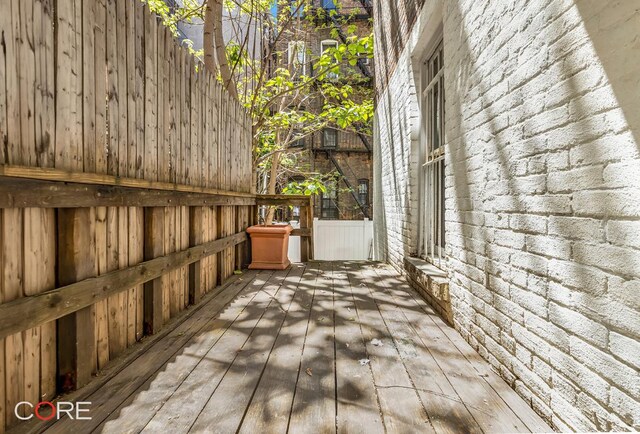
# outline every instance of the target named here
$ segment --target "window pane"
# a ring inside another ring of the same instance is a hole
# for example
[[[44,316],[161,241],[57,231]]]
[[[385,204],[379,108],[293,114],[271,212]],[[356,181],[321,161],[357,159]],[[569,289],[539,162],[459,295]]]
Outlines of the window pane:
[[[363,180],[359,180],[358,189],[358,199],[360,203],[364,205],[368,205],[369,200],[369,196],[368,192],[369,188],[369,181],[365,179],[361,179]]]
[[[329,181],[325,183],[326,191],[321,196],[321,217],[328,219],[335,219],[339,218],[339,213],[337,203],[337,186],[335,181]]]
[[[422,214],[420,225],[421,238],[420,249],[422,254],[435,261],[441,257],[445,243],[445,157],[441,150],[444,143],[444,125],[445,121],[444,110],[444,77],[440,74],[444,66],[442,45],[440,45],[434,53],[424,64],[421,77],[428,77],[427,81],[423,79],[421,88],[424,131],[422,135],[424,142],[421,148],[426,150],[423,169],[421,173],[422,179],[421,185],[424,193],[421,199],[420,209]]]
[[[331,148],[335,148],[337,145],[337,131],[333,129],[327,128],[323,130],[323,141],[324,147]]]

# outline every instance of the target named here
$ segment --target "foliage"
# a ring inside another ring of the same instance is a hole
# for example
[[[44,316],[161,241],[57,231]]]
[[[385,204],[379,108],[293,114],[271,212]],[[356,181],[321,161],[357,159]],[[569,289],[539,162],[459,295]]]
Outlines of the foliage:
[[[278,17],[271,15],[274,0],[224,0],[225,13],[235,34],[226,45],[227,59],[232,70],[240,101],[253,117],[254,161],[259,192],[293,194],[316,194],[324,191],[327,177],[313,172],[302,166],[299,161],[300,149],[292,146],[300,140],[311,136],[327,127],[370,135],[373,110],[373,96],[369,81],[358,69],[358,59],[372,58],[373,35],[358,36],[356,27],[348,24],[349,18],[338,17],[335,10],[314,9],[307,0],[277,0]],[[141,0],[147,2],[152,10],[160,15],[167,26],[177,35],[179,22],[193,23],[204,18],[204,6],[197,0],[185,0],[183,5],[172,11],[163,0]],[[314,53],[307,44],[291,45],[290,41],[310,40],[309,33],[328,28],[331,35],[338,43],[335,48],[328,48],[322,53]],[[256,41],[250,38],[248,29],[254,28],[261,36],[262,49],[256,49]],[[344,42],[338,30],[327,16],[345,21],[341,26]],[[291,175],[304,176],[304,182],[289,182]]]

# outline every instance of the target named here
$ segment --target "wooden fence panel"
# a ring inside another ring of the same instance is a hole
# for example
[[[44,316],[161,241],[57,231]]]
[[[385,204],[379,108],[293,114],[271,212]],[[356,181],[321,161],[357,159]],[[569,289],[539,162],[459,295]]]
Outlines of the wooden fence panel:
[[[0,18],[0,33],[4,36],[0,59],[0,169],[3,176],[35,189],[25,178],[57,183],[73,182],[95,188],[83,194],[83,208],[77,203],[59,208],[48,206],[45,192],[38,203],[0,206],[0,305],[35,297],[56,287],[126,269],[158,256],[175,254],[217,239],[222,247],[194,263],[185,263],[144,284],[139,280],[76,312],[30,325],[28,329],[0,337],[0,434],[18,422],[13,412],[16,402],[50,400],[58,393],[85,384],[95,372],[147,334],[152,332],[231,275],[243,262],[248,249],[237,235],[247,227],[255,198],[252,194],[251,120],[239,103],[231,99],[217,80],[171,34],[140,0],[7,0]],[[112,188],[121,185],[153,192],[169,190],[177,195],[211,194],[212,200],[196,205],[168,196],[165,205],[106,201],[123,192],[100,190],[102,185]],[[239,198],[253,202],[232,202]]]

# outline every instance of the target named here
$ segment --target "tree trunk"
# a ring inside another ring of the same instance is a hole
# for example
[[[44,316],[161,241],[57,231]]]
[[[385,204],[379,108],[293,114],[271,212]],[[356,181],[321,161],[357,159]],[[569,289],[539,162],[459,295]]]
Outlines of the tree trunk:
[[[222,27],[223,5],[221,0],[207,0],[205,8],[204,21],[204,58],[205,68],[215,75],[219,71],[225,88],[234,99],[238,100],[236,85],[234,80],[227,60],[223,36]]]
[[[267,194],[272,195],[276,194],[277,179],[277,175],[279,166],[280,157],[280,153],[276,153],[273,157],[271,170],[270,171],[270,175]],[[268,207],[265,222],[266,225],[271,225],[273,222],[275,211],[275,207]]]

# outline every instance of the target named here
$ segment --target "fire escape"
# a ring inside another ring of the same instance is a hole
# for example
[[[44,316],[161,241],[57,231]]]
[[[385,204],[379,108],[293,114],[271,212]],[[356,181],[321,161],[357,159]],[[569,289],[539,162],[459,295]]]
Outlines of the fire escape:
[[[367,203],[362,203],[356,190],[348,178],[350,177],[357,179],[353,171],[347,161],[344,169],[334,154],[338,152],[353,152],[353,149],[341,150],[339,148],[333,149],[322,148],[322,152],[326,152],[328,158],[336,168],[346,186],[365,218],[370,218],[369,207]],[[330,13],[325,7],[325,15],[327,19],[335,28],[342,43],[347,43],[347,37],[342,28],[343,25],[338,18],[339,14]],[[364,126],[360,125],[356,125],[356,134],[369,155],[371,159],[372,147],[366,134],[363,133]],[[373,80],[373,75],[368,66],[363,59],[357,59],[357,66],[363,76],[370,82]],[[372,17],[372,6],[370,0],[359,0],[367,14],[364,18],[368,19]]]

